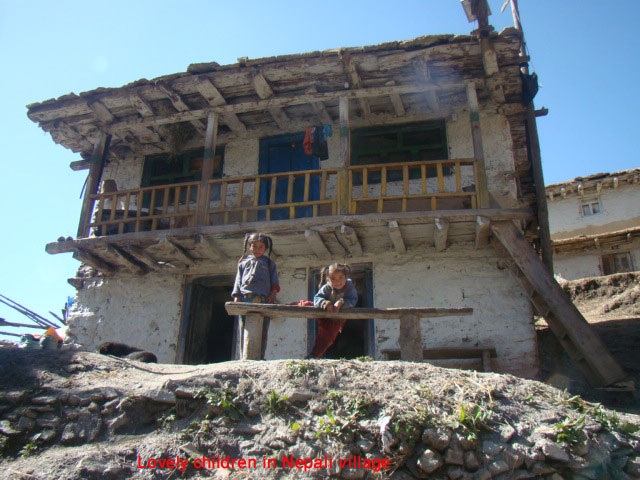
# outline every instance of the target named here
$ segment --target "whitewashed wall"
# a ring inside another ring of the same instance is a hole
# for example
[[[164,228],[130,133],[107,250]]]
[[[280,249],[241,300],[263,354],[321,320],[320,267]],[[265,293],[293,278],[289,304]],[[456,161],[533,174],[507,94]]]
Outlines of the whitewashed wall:
[[[583,216],[581,206],[583,201],[597,198],[594,194],[589,193],[581,197],[573,195],[564,199],[555,197],[553,201],[548,201],[549,220],[552,239],[568,238],[580,235],[590,235],[629,228],[633,226],[640,226],[640,185],[621,186],[617,189],[603,189],[599,195],[602,212],[595,215]]]
[[[600,257],[607,254],[628,252],[630,254],[633,266],[636,271],[640,269],[640,247],[637,243],[626,247],[622,247],[618,250],[609,250],[571,253],[554,254],[554,273],[568,280],[573,280],[581,278],[603,275]]]
[[[174,363],[177,346],[183,295],[182,277],[150,273],[144,277],[134,276],[121,276],[110,278],[98,278],[92,281],[86,281],[84,288],[78,291],[69,322],[70,331],[76,342],[91,350],[96,350],[99,344],[109,341],[120,342],[153,352],[161,363]]]

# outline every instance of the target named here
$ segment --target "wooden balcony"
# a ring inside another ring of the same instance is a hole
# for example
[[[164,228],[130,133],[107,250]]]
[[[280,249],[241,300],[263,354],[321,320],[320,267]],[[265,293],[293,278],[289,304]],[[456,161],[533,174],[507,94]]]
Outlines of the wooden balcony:
[[[491,220],[527,220],[532,216],[529,209],[479,209],[476,166],[473,158],[417,162],[353,166],[344,169],[324,169],[213,179],[204,184],[197,182],[149,187],[90,195],[90,218],[85,219],[86,238],[49,243],[46,248],[49,253],[73,252],[76,258],[106,273],[112,273],[123,269],[139,274],[168,267],[192,271],[202,264],[220,263],[241,255],[243,237],[247,232],[262,231],[274,237],[274,255],[301,256],[314,255],[321,259],[352,257],[392,250],[402,254],[409,248],[434,246],[439,252],[452,243],[472,242],[479,247],[487,243]]]

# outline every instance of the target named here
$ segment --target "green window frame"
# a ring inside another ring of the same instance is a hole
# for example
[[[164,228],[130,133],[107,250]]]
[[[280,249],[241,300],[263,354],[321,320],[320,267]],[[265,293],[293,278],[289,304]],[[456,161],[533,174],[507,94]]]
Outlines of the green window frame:
[[[351,165],[360,165],[392,163],[405,163],[435,160],[448,160],[448,146],[446,134],[446,125],[444,120],[380,127],[370,127],[353,130],[351,134]],[[389,171],[387,181],[397,181],[402,180],[402,173],[398,171]],[[368,179],[368,183],[380,183],[380,172],[371,172]],[[420,172],[418,168],[414,168],[410,170],[410,179],[420,178]],[[427,168],[427,177],[437,177],[436,166]],[[362,184],[361,174],[354,175],[354,184]],[[452,174],[451,168],[444,166],[444,175]]]

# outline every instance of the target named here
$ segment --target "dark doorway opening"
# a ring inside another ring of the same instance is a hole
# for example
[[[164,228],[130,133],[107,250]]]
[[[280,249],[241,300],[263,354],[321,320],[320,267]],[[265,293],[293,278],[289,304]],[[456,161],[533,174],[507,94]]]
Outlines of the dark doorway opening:
[[[348,320],[332,346],[325,353],[324,358],[335,359],[343,358],[351,359],[363,356],[374,356],[375,350],[375,336],[373,319],[365,320]],[[373,295],[373,281],[371,265],[364,265],[352,265],[352,274],[351,278],[355,284],[358,295],[358,302],[355,307],[374,308]],[[309,296],[311,301],[319,288],[321,269],[315,269],[310,272]],[[317,329],[316,320],[310,319],[308,325],[308,352],[312,349]]]
[[[232,284],[233,280],[229,278],[207,277],[194,280],[188,288],[185,345],[183,363],[190,364],[203,364],[214,363],[232,360],[235,354],[234,348],[236,336],[236,318],[227,314],[224,304],[231,299]]]

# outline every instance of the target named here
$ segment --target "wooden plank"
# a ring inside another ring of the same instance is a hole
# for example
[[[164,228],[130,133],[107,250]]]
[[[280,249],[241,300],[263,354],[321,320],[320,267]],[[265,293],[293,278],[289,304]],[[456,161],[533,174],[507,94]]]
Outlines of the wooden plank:
[[[495,348],[459,348],[453,347],[451,348],[431,348],[423,349],[422,355],[424,360],[439,360],[462,359],[481,359],[486,352],[489,356],[489,358],[497,358],[497,353]],[[400,349],[382,349],[381,352],[387,360],[395,360],[400,358]]]
[[[489,218],[482,216],[478,216],[476,220],[475,246],[476,250],[477,249],[488,245],[489,241],[490,226],[491,222]]]
[[[100,181],[100,178],[108,149],[108,145],[110,140],[110,136],[103,132],[99,132],[94,147],[90,161],[91,165],[89,170],[86,188],[85,189],[77,235],[78,238],[82,238],[87,237],[89,233],[86,226],[91,221],[91,217],[93,202],[91,196],[97,193]]]
[[[353,256],[362,256],[363,252],[362,247],[359,241],[356,233],[354,229],[346,225],[341,225],[336,231],[337,237],[350,253]]]
[[[522,273],[548,305],[553,315],[552,322],[557,319],[557,325],[551,329],[556,333],[556,329],[562,329],[590,368],[591,375],[587,378],[593,385],[604,386],[624,380],[626,374],[615,360],[575,306],[565,294],[552,275],[546,268],[533,248],[516,228],[512,222],[493,222],[491,226],[491,230],[501,243]]]
[[[98,100],[87,102],[89,107],[94,113],[98,119],[103,125],[107,125],[112,123],[115,119],[115,117],[103,103]]]
[[[72,256],[76,259],[94,268],[95,269],[105,273],[115,273],[118,271],[118,267],[106,261],[100,257],[89,251],[81,248],[76,248]]]
[[[181,262],[188,266],[192,266],[195,265],[195,260],[187,251],[187,250],[174,239],[167,237],[163,242],[159,242],[170,246],[172,253],[179,258]]]
[[[318,231],[306,229],[305,232],[305,237],[314,254],[319,258],[323,258],[330,257],[331,253],[328,248],[327,248]]]
[[[397,221],[393,220],[388,223],[388,232],[395,249],[399,253],[406,253],[406,247],[400,230]]]
[[[261,72],[257,72],[252,75],[251,81],[255,91],[262,100],[269,99],[274,96],[274,92],[266,79]],[[287,129],[291,126],[291,121],[284,111],[282,107],[270,105],[266,108],[272,116],[280,128]]]
[[[420,317],[416,315],[411,315],[409,314],[400,316],[400,325],[398,341],[401,353],[401,361],[423,362],[422,351],[422,335],[420,323]]]
[[[165,82],[156,82],[156,88],[164,93],[169,99],[171,103],[178,112],[188,112],[192,110],[184,101],[182,97]],[[204,135],[207,129],[199,119],[191,119],[190,122],[196,129],[200,133]]]
[[[470,117],[474,156],[476,163],[475,167],[477,182],[476,188],[478,196],[479,204],[479,208],[488,208],[490,205],[489,201],[487,175],[486,176],[485,161],[479,115],[479,108],[475,85],[473,82],[467,82],[467,98],[470,111]]]
[[[133,256],[117,245],[111,243],[108,247],[108,251],[119,257],[120,260],[126,264],[126,266],[138,274],[143,275],[148,273],[150,269],[144,263],[140,262]]]
[[[390,97],[394,110],[395,114],[397,117],[401,117],[405,116],[406,112],[401,98],[399,94],[391,94]]]
[[[449,222],[448,222],[442,218],[436,218],[434,225],[435,225],[434,232],[434,244],[436,251],[440,252],[446,249],[447,243],[447,239],[449,227]]]
[[[150,269],[155,271],[161,269],[160,265],[155,258],[145,251],[142,247],[134,245],[130,245],[126,247],[126,248],[129,253],[133,257],[139,262],[144,264]]]
[[[134,109],[138,111],[143,117],[153,117],[154,113],[153,109],[150,104],[143,99],[139,93],[134,90],[130,90],[128,94],[128,98],[130,102]]]
[[[215,107],[227,104],[226,100],[216,87],[213,84],[211,80],[203,76],[197,83],[196,87],[199,92],[211,106]],[[223,122],[228,125],[231,130],[241,133],[245,133],[247,129],[243,122],[238,118],[237,113],[229,112],[221,116],[223,121]]]
[[[441,90],[456,90],[463,89],[465,84],[458,82],[440,82],[436,85],[416,85],[412,84],[381,87],[370,87],[353,90],[311,93],[297,96],[282,96],[256,101],[249,101],[206,108],[155,116],[151,118],[142,118],[131,116],[115,122],[109,126],[109,132],[113,133],[123,129],[128,129],[134,127],[153,126],[176,123],[205,118],[211,110],[222,115],[264,111],[269,107],[283,107],[306,104],[321,101],[328,101],[343,97],[351,99],[386,96],[393,94],[405,94]],[[375,121],[380,120],[377,115]]]
[[[319,118],[323,124],[327,124],[329,125],[333,123],[333,120],[327,111],[325,106],[323,102],[319,101],[320,102],[312,102],[311,104]],[[315,84],[307,89],[306,93],[317,93],[317,89]]]
[[[349,86],[351,88],[359,89],[363,87],[363,83],[362,81],[356,65],[351,55],[348,51],[341,51],[340,54],[341,60],[344,66]],[[371,115],[370,105],[367,99],[363,97],[358,99],[359,104],[363,114],[365,119]]]
[[[228,258],[224,251],[210,238],[206,237],[203,235],[196,235],[195,240],[195,245],[198,251],[202,253],[205,258],[210,260],[223,261],[227,260]]]
[[[274,318],[326,318],[369,319],[398,319],[404,315],[413,315],[424,318],[455,316],[469,316],[473,314],[473,308],[429,308],[425,307],[405,308],[343,308],[340,312],[331,313],[317,307],[292,305],[248,303],[240,302],[225,302],[225,308],[230,315],[244,315],[250,313],[255,313]]]

